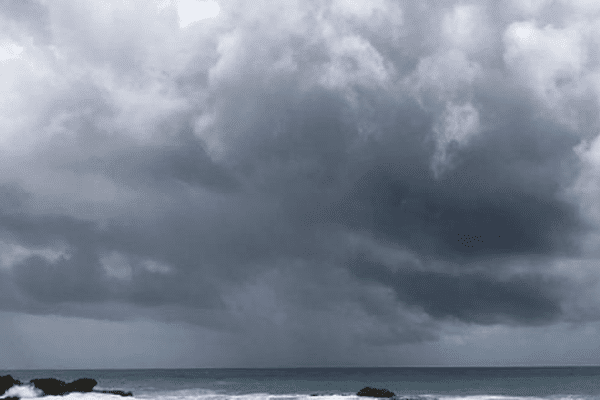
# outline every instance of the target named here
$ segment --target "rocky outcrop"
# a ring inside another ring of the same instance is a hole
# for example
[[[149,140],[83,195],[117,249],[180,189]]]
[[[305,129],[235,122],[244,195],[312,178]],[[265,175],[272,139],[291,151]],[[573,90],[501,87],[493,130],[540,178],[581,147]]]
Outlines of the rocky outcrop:
[[[97,385],[97,381],[95,379],[87,378],[82,378],[74,381],[66,385],[67,390],[70,392],[92,392],[93,388]]]
[[[378,389],[370,387],[366,387],[357,392],[357,396],[375,397],[380,398],[388,398],[395,397],[395,393],[392,392],[386,389]]]
[[[2,395],[9,389],[13,386],[16,385],[20,385],[21,383],[20,381],[16,380],[10,375],[6,375],[4,376],[0,376],[0,395]]]
[[[44,393],[44,395],[62,395],[75,392],[79,392],[83,393],[94,392],[124,396],[133,396],[132,392],[126,392],[119,390],[92,390],[98,383],[95,379],[87,378],[81,378],[69,383],[53,378],[44,378],[42,379],[32,379],[29,383]],[[0,395],[2,395],[13,386],[23,384],[19,381],[14,379],[9,375],[4,376],[0,376]],[[7,397],[1,400],[19,400],[19,397]]]
[[[123,396],[133,396],[132,392],[126,392],[118,390],[106,390],[98,391],[100,390],[96,390],[93,392],[100,393],[109,394],[113,394]]]
[[[93,388],[97,385],[97,381],[90,378],[84,378],[76,380],[70,383],[66,383],[60,380],[52,378],[46,378],[44,379],[34,379],[30,381],[35,387],[43,391],[45,395],[62,395],[74,392],[92,392]]]

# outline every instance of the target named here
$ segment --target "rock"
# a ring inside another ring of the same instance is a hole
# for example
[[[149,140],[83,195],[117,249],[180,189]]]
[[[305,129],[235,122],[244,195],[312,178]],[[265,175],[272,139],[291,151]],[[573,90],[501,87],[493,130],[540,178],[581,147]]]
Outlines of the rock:
[[[33,379],[29,381],[37,388],[43,391],[45,395],[61,395],[66,393],[66,383],[60,380],[52,378],[46,378],[42,379]]]
[[[93,391],[96,392],[107,394],[113,394],[123,396],[133,396],[132,392],[126,392],[119,390],[104,390],[100,391]]]
[[[68,384],[66,384],[66,388],[67,392],[91,392],[98,382],[94,379],[88,378],[82,378],[74,381]]]
[[[6,397],[1,400],[20,400],[20,398],[15,396],[10,396],[12,397]]]
[[[126,392],[118,390],[92,390],[98,383],[95,379],[87,378],[81,378],[69,383],[66,383],[60,380],[52,378],[46,378],[44,379],[34,379],[29,382],[35,386],[35,387],[43,391],[45,395],[62,395],[74,392],[83,392],[81,393],[92,392],[120,395],[121,396],[133,396],[132,392]]]
[[[6,375],[4,376],[0,376],[0,395],[2,395],[9,389],[13,386],[16,385],[20,385],[21,383],[20,381],[16,380],[10,375]]]
[[[386,389],[378,389],[370,387],[365,387],[358,392],[357,395],[358,396],[376,397],[381,398],[385,397],[386,398],[394,397],[395,395],[396,394]]]
[[[66,383],[60,380],[52,378],[46,378],[44,379],[34,379],[30,381],[35,387],[43,391],[45,395],[61,395],[74,392],[92,392],[93,387],[97,385],[97,381],[90,378],[84,378],[76,380],[70,383]]]

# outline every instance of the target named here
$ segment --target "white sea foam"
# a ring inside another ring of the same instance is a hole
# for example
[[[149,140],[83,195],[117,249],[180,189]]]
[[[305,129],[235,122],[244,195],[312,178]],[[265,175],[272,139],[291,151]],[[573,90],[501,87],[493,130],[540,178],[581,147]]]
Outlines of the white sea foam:
[[[354,393],[336,394],[321,394],[317,395],[303,394],[287,394],[287,395],[263,393],[241,394],[241,395],[217,393],[209,390],[196,389],[167,392],[159,392],[142,394],[135,396],[136,399],[153,400],[384,400],[380,399],[358,396]],[[427,394],[415,395],[398,393],[394,400],[600,400],[600,397],[592,396],[562,395],[552,395],[547,397],[529,396],[476,395],[452,396],[442,396],[434,394]]]
[[[119,395],[92,392],[82,393],[76,392],[70,393],[60,396],[44,396],[43,391],[34,387],[33,385],[21,385],[17,386],[13,386],[0,397],[0,400],[4,399],[4,398],[13,396],[18,397],[23,400],[40,398],[41,396],[45,400],[118,400],[133,399],[133,397],[123,397]]]
[[[135,399],[135,397],[125,397],[118,395],[93,392],[79,393],[81,392],[74,392],[59,396],[45,396],[42,400],[118,400]]]
[[[324,395],[314,396],[303,394],[290,394],[286,395],[263,393],[241,394],[240,395],[219,393],[214,391],[199,389],[189,389],[189,390],[167,391],[163,392],[145,393],[137,395],[134,394],[136,399],[151,400],[318,400],[366,400],[354,395]]]
[[[1,398],[15,396],[21,398],[21,399],[34,398],[38,397],[43,396],[43,392],[32,385],[17,385],[8,389]]]
[[[266,393],[234,394],[206,389],[189,389],[170,391],[163,391],[134,393],[133,397],[124,398],[119,395],[95,392],[81,393],[75,392],[60,396],[43,396],[43,392],[32,385],[21,385],[10,388],[0,399],[12,396],[18,397],[24,400],[43,397],[43,400],[124,400],[128,399],[135,400],[381,400],[367,397],[360,397],[353,393],[339,394],[321,394],[317,395],[303,394],[272,394]],[[396,399],[389,400],[600,400],[600,399],[592,396],[555,395],[546,397],[524,396],[510,396],[492,395],[440,396],[432,394],[412,395],[397,393]],[[94,390],[102,390],[98,388]]]
[[[138,395],[134,394],[137,399],[146,399],[150,400],[159,399],[163,400],[196,399],[201,399],[205,400],[212,399],[223,399],[231,396],[226,396],[212,390],[206,389],[183,389],[185,390],[167,391],[159,391],[148,393],[142,393]]]
[[[472,395],[468,396],[440,396],[436,398],[439,400],[589,400],[594,399],[594,397],[584,396],[578,396],[570,395],[568,396],[554,395],[546,397],[526,396],[513,396],[491,395]]]
[[[442,396],[438,397],[438,400],[545,400],[544,398],[536,397],[527,397],[513,396],[491,395],[474,395],[470,396]]]

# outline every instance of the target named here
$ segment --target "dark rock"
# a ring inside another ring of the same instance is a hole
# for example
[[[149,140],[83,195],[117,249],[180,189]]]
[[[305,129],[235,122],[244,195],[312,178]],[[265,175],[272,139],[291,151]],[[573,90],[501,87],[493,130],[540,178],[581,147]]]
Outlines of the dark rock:
[[[29,381],[37,388],[43,391],[45,395],[61,395],[66,393],[66,383],[60,380],[52,378],[46,378],[42,379],[33,379]]]
[[[45,395],[61,395],[74,392],[92,392],[93,387],[97,385],[97,381],[90,378],[84,378],[76,380],[70,383],[66,383],[60,380],[52,378],[46,378],[44,379],[34,379],[30,381],[35,387],[43,391]]]
[[[5,375],[7,376],[0,376],[0,395],[2,395],[9,389],[13,386],[16,385],[20,385],[21,383],[20,381],[16,380],[10,375]]]
[[[91,392],[93,388],[99,383],[94,379],[88,378],[81,378],[70,383],[66,384],[66,388],[67,392]]]
[[[32,384],[38,389],[42,390],[45,395],[62,395],[74,392],[93,392],[109,394],[114,394],[122,396],[133,396],[132,392],[126,392],[118,390],[92,390],[98,383],[95,379],[87,378],[81,378],[69,383],[66,383],[60,380],[52,378],[46,378],[44,379],[33,379],[29,382]]]
[[[103,390],[99,391],[93,391],[96,392],[107,394],[113,394],[123,396],[133,396],[132,392],[126,392],[118,390]]]
[[[10,396],[12,397],[6,397],[1,400],[20,400],[20,398],[15,396]]]
[[[357,395],[358,396],[376,397],[381,398],[385,397],[386,398],[394,397],[395,395],[396,394],[386,389],[378,389],[370,387],[365,387],[358,392]]]

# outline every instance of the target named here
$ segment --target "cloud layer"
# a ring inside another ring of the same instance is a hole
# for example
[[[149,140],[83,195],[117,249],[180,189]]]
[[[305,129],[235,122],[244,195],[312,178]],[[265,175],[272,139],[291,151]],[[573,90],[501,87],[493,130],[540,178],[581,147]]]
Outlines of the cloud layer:
[[[444,346],[456,346],[468,362],[481,362],[463,343],[490,343],[495,335],[531,337],[540,329],[564,330],[569,323],[583,335],[600,320],[598,263],[600,259],[600,148],[598,111],[600,7],[589,1],[500,1],[496,2],[408,1],[229,1],[205,7],[206,18],[193,17],[191,1],[7,1],[0,12],[0,120],[3,128],[0,143],[0,307],[6,315],[15,315],[14,338],[36,317],[52,325],[65,318],[75,324],[107,324],[125,336],[149,323],[164,333],[172,329],[191,343],[203,335],[227,351],[207,353],[209,346],[183,358],[181,349],[172,349],[186,366],[203,366],[202,356],[218,365],[322,365],[456,364]],[[164,353],[137,359],[137,365],[174,365]],[[23,365],[72,365],[55,354],[41,362],[33,356]],[[122,361],[96,360],[101,348],[86,355],[93,365],[115,366]],[[23,348],[39,346],[40,336],[30,334]],[[166,344],[167,333],[152,340]]]

